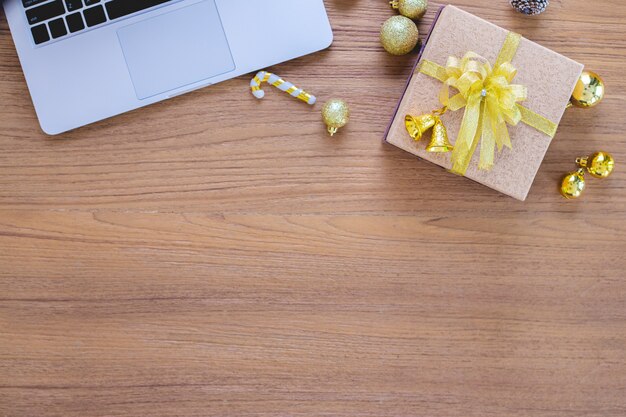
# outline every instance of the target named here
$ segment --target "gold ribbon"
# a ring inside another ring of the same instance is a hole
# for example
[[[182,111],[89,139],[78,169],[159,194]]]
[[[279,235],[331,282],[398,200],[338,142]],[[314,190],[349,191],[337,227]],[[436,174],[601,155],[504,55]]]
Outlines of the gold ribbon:
[[[473,52],[469,52],[461,59],[449,57],[445,68],[431,61],[425,60],[420,64],[419,72],[440,80],[443,84],[439,97],[442,104],[451,110],[456,111],[465,107],[465,112],[452,155],[452,172],[461,175],[465,174],[479,141],[481,144],[479,168],[487,170],[493,168],[496,146],[499,151],[505,146],[512,149],[507,124],[516,126],[520,121],[538,130],[552,138],[556,135],[557,124],[519,104],[527,98],[527,90],[525,86],[512,84],[517,71],[511,62],[517,51],[522,37],[518,33],[509,32],[493,67],[486,59]],[[454,88],[460,92],[450,98],[450,87]]]

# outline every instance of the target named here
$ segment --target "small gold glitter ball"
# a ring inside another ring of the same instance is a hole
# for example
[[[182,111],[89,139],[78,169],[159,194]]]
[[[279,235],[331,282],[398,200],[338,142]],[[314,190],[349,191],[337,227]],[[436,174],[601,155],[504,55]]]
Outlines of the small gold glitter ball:
[[[578,81],[572,94],[571,102],[574,106],[582,108],[590,108],[599,104],[605,96],[605,86],[601,77],[596,73],[589,71],[583,71],[583,72]]]
[[[332,99],[324,104],[322,111],[322,118],[328,129],[329,134],[333,136],[337,131],[348,123],[350,115],[349,107],[345,101],[338,99]]]
[[[562,196],[568,199],[574,199],[579,198],[582,194],[585,188],[584,170],[582,168],[575,172],[571,173],[565,176],[562,182],[560,190]]]
[[[585,158],[579,158],[576,162],[582,167],[587,169],[587,170],[593,177],[602,179],[610,176],[614,169],[615,163],[614,159],[611,154],[601,151],[595,153],[589,157]]]
[[[398,10],[400,14],[406,17],[414,20],[422,18],[425,14],[427,10],[428,4],[428,0],[390,0],[391,7]]]
[[[403,16],[393,16],[384,23],[381,29],[380,38],[382,45],[386,51],[393,55],[405,55],[411,52],[418,43],[419,33],[417,26],[411,19]]]

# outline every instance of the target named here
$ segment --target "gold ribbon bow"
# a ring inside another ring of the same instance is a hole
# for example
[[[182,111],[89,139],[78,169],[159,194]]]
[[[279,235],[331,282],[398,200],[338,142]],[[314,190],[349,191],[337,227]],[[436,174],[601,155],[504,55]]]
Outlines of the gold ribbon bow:
[[[493,67],[486,59],[473,52],[469,52],[461,59],[449,56],[446,68],[427,60],[422,61],[419,71],[443,82],[439,99],[445,107],[455,111],[465,107],[465,112],[452,155],[453,166],[451,171],[464,176],[479,142],[481,146],[479,168],[489,170],[494,164],[496,145],[499,151],[504,147],[512,148],[507,124],[515,126],[521,121],[553,138],[557,129],[557,124],[535,113],[519,104],[527,98],[527,90],[525,86],[512,84],[517,71],[511,62],[517,51],[522,37],[510,31]],[[460,92],[453,97],[449,96],[450,86]]]

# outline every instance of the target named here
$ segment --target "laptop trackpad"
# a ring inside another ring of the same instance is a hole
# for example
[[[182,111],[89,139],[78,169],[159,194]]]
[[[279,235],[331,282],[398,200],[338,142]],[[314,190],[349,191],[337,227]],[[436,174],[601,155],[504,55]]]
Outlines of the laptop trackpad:
[[[234,70],[235,66],[223,28],[216,5],[214,0],[207,0],[121,28],[117,32],[135,89],[138,99],[143,99],[195,83]]]

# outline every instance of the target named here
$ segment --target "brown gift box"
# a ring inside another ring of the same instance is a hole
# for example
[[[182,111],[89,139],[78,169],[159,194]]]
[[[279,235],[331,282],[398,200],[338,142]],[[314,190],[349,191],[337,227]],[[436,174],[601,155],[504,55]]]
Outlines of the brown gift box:
[[[528,86],[528,98],[522,103],[525,107],[557,124],[560,122],[575,86],[583,69],[583,65],[523,38],[512,62],[518,72],[513,83]],[[476,150],[465,176],[500,192],[520,200],[525,200],[552,139],[549,136],[521,122],[516,126],[508,126],[513,149],[503,148],[501,152],[496,151],[495,165],[490,171],[478,170],[480,144]],[[506,38],[508,31],[453,6],[446,6],[440,11],[420,56],[420,61],[426,59],[445,67],[448,56],[462,57],[469,51],[473,51],[494,63]],[[448,169],[452,166],[450,153],[428,153],[425,149],[430,139],[430,134],[425,134],[421,141],[417,142],[410,137],[404,125],[404,119],[407,114],[417,116],[440,108],[439,93],[443,82],[419,72],[419,62],[409,82],[385,137],[386,141],[408,152]],[[454,112],[448,112],[442,117],[452,143],[457,137],[465,109]]]

